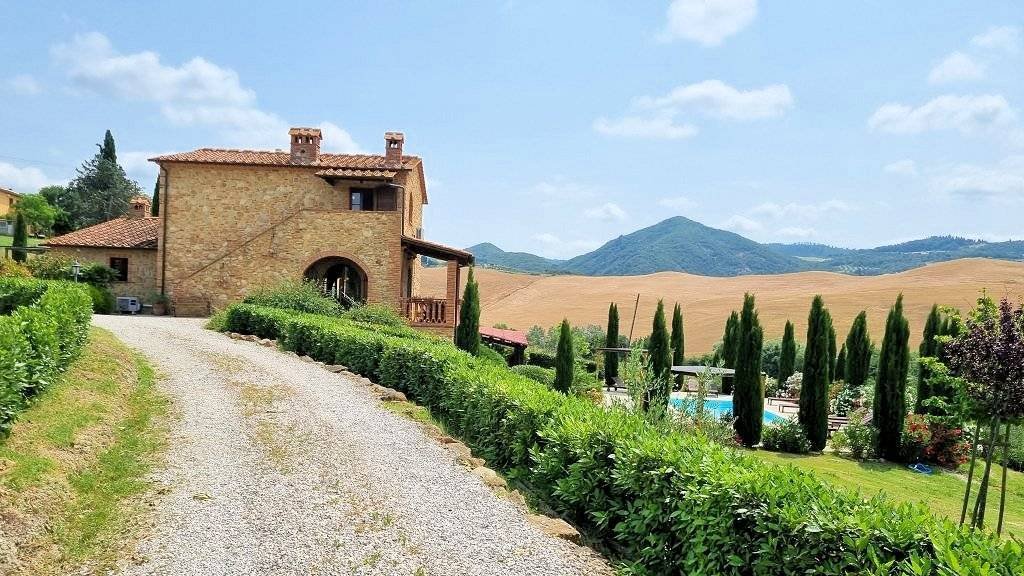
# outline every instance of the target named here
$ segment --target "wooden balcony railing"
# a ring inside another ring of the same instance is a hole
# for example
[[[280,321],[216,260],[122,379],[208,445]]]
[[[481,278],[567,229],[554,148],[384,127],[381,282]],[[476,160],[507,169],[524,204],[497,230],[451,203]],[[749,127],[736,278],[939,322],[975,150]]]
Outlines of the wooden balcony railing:
[[[407,298],[402,300],[402,308],[404,316],[414,325],[446,325],[447,300],[440,298],[436,298],[414,297],[415,298]]]

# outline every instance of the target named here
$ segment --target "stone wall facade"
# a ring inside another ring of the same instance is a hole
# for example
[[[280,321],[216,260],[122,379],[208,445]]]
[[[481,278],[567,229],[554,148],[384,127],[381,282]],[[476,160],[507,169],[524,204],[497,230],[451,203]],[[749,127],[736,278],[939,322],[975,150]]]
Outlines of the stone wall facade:
[[[98,263],[109,267],[111,258],[126,258],[128,262],[128,281],[117,281],[112,283],[110,287],[115,296],[131,296],[139,298],[143,303],[151,304],[154,296],[158,291],[156,281],[157,250],[140,248],[107,248],[54,246],[50,248],[50,253],[66,256],[76,259],[81,263]]]

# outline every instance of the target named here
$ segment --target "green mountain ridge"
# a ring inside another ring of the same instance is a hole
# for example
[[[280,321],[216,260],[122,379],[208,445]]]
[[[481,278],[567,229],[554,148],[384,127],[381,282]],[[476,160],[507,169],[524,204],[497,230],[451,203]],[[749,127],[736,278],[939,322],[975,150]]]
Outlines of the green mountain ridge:
[[[551,259],[524,252],[506,252],[489,242],[466,248],[476,256],[477,265],[519,272],[600,276],[640,275],[668,271],[676,271],[708,276],[733,276],[753,274],[776,274],[813,270],[830,271],[858,275],[873,275],[898,272],[936,262],[976,257],[1024,261],[1024,241],[990,242],[953,236],[936,236],[880,247],[861,249],[844,248],[815,243],[761,244],[735,233],[713,228],[681,216],[677,216],[612,240],[591,252],[566,260]]]

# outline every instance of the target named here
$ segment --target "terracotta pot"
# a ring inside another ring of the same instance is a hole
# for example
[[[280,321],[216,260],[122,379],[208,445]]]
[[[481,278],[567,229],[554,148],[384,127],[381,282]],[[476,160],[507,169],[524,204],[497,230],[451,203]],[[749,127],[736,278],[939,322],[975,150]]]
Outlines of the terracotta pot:
[[[162,302],[155,302],[152,306],[152,314],[154,315],[161,316],[166,314],[166,304]]]

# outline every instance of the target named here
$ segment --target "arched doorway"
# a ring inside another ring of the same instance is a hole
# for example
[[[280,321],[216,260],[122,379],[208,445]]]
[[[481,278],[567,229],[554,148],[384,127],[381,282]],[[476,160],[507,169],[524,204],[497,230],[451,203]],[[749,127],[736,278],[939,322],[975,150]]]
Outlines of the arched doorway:
[[[324,293],[347,305],[365,302],[367,293],[367,278],[365,272],[355,263],[347,259],[339,257],[327,257],[316,261],[307,268],[304,274],[305,278],[316,283]]]

